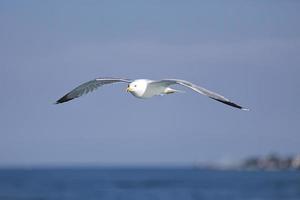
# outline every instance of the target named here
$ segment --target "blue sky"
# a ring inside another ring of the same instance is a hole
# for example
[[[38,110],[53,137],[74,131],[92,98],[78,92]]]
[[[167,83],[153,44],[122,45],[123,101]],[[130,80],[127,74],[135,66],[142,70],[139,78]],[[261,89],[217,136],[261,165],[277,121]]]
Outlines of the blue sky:
[[[0,166],[21,165],[87,165],[91,164],[104,165],[156,165],[189,164],[206,161],[215,162],[240,159],[250,155],[264,155],[274,152],[284,155],[300,153],[299,144],[300,140],[299,129],[300,110],[298,104],[299,99],[300,47],[300,2],[296,1],[175,1],[114,1],[7,1],[1,0],[0,5],[0,85],[1,92],[0,105]],[[156,79],[167,78],[176,78],[185,79],[220,93],[238,103],[251,109],[251,112],[244,112],[211,100],[188,90],[186,94],[178,94],[144,100],[139,100],[124,92],[126,85],[118,84],[104,87],[80,99],[61,105],[52,105],[58,98],[82,82],[101,76]]]

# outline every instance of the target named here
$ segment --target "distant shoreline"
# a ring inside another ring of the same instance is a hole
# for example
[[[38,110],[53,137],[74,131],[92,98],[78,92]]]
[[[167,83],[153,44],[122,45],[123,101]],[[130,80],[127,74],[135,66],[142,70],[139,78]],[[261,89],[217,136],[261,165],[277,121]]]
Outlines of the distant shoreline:
[[[79,164],[75,163],[69,164],[61,164],[27,165],[4,165],[0,166],[0,170],[22,170],[26,171],[35,170],[148,170],[161,170],[165,169],[172,170],[197,170],[232,171],[300,171],[300,154],[295,156],[280,156],[276,154],[272,154],[265,156],[254,156],[246,158],[239,162],[223,164],[217,163],[211,163],[207,162],[196,164],[153,164],[134,164],[130,165],[114,164],[96,164],[98,163],[90,164]]]
[[[237,164],[226,165],[218,164],[201,164],[194,167],[200,169],[222,170],[229,170],[250,171],[295,171],[300,170],[300,155],[292,156],[287,156],[287,157],[276,155],[278,154],[269,154],[271,155],[263,156],[253,156],[245,159],[241,161]]]

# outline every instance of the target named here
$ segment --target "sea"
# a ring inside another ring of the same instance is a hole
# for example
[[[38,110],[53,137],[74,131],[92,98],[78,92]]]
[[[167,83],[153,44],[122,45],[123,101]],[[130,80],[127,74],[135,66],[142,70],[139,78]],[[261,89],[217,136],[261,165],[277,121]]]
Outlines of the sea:
[[[300,200],[300,171],[250,171],[210,170],[187,168],[139,168],[69,168],[47,169],[0,169],[0,200]]]

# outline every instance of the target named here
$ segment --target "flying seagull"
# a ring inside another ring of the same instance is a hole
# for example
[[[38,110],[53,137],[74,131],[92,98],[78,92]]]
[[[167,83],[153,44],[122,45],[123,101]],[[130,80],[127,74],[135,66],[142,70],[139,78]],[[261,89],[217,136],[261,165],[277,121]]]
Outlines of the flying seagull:
[[[243,107],[233,102],[226,98],[221,95],[194,84],[185,80],[173,79],[152,80],[146,79],[140,79],[134,80],[118,78],[96,78],[96,79],[86,82],[80,85],[56,101],[56,104],[64,103],[88,93],[93,91],[99,87],[107,84],[120,83],[118,82],[128,83],[128,87],[127,87],[126,91],[131,93],[134,96],[138,98],[145,99],[150,98],[154,96],[161,95],[176,93],[176,92],[182,92],[169,87],[172,85],[176,85],[177,84],[191,89],[200,94],[208,96],[210,98],[228,105],[239,109],[246,110],[250,110]]]

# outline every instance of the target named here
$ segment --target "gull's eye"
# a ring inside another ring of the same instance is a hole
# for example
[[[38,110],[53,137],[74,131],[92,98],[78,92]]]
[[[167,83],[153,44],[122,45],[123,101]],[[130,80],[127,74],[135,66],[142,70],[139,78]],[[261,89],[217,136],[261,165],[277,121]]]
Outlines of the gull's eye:
[[[134,87],[137,87],[137,85],[134,85]]]

